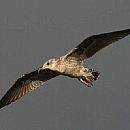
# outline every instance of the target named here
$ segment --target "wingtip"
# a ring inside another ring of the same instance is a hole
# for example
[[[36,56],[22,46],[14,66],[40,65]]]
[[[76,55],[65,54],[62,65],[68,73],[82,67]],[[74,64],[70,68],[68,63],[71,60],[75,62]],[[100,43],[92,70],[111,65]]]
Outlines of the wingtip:
[[[0,101],[0,109],[1,109],[6,105],[3,105]]]
[[[123,29],[125,30],[121,30],[121,32],[127,32],[125,33],[130,34],[130,29]]]

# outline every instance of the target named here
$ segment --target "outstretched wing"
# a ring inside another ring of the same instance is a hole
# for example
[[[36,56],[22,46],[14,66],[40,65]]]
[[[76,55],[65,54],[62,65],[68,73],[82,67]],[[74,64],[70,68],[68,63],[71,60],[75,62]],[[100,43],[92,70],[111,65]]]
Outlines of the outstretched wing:
[[[68,57],[72,57],[82,60],[84,60],[91,57],[97,52],[103,48],[121,39],[130,34],[130,29],[126,29],[126,30],[117,31],[113,32],[100,34],[98,35],[94,35],[89,37],[84,40],[77,46],[73,49],[67,54],[66,55],[67,59]]]
[[[14,85],[10,88],[0,101],[0,108],[1,108],[11,103],[25,95],[26,93],[30,92],[30,91],[35,89],[41,85],[46,81],[59,75],[59,74],[51,70],[47,69],[41,70],[38,69],[34,71],[26,74],[17,80]]]

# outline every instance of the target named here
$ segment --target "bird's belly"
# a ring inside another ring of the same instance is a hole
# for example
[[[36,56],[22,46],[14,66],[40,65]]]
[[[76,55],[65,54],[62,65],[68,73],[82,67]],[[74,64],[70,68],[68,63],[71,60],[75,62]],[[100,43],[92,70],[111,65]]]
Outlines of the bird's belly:
[[[73,67],[69,67],[65,68],[65,69],[63,73],[65,75],[70,77],[75,78],[82,76],[80,72],[80,69],[76,69],[78,68],[76,67],[71,68]]]
[[[61,74],[67,76],[75,78],[80,77],[82,73],[80,72],[82,69],[83,67],[79,64],[81,63],[76,62],[72,61],[74,62],[70,61],[72,62],[69,61],[65,61],[67,62],[61,62],[61,63],[56,66],[58,67],[56,67]]]

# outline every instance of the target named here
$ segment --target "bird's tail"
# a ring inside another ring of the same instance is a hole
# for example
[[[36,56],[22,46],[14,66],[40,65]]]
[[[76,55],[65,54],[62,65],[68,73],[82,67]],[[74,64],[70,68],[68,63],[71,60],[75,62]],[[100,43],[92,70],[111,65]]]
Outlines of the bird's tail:
[[[93,81],[97,80],[97,78],[98,78],[100,73],[99,72],[95,70],[90,69],[86,71],[86,76],[81,78],[78,78],[79,81],[84,84],[88,86],[89,87],[93,86]]]
[[[97,81],[97,77],[98,78],[100,73],[99,72],[95,70],[91,70],[91,74],[93,75],[95,81],[96,79]]]

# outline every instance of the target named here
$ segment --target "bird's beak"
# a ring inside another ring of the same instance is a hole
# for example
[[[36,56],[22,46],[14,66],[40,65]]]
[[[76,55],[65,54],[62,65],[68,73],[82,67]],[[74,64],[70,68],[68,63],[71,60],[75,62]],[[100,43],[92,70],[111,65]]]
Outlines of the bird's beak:
[[[45,64],[40,68],[42,69],[46,69],[47,67],[47,65]]]
[[[40,72],[44,70],[45,69],[47,69],[47,66],[44,64],[43,66],[39,67],[38,72]]]
[[[42,72],[43,70],[43,68],[41,67],[39,68],[38,69],[38,73]]]

